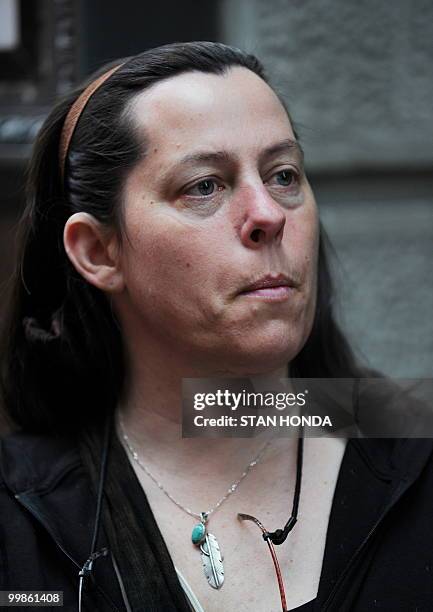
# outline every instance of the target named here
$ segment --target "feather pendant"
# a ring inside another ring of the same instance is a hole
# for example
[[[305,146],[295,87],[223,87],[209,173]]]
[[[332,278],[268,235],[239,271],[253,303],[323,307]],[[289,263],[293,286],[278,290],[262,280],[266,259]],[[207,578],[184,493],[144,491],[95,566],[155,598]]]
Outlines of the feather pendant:
[[[205,538],[200,547],[204,571],[206,577],[210,586],[216,589],[220,589],[224,581],[224,574],[223,559],[217,539],[213,534],[207,533]]]

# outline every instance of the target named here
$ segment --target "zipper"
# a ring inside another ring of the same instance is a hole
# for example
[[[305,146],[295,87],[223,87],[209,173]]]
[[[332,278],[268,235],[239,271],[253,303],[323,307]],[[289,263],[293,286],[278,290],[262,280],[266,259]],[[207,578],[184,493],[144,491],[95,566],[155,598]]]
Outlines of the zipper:
[[[27,493],[21,493],[19,494],[15,494],[15,497],[20,504],[27,509],[38,522],[42,525],[52,538],[56,545],[61,551],[73,564],[77,568],[81,571],[83,569],[80,563],[73,557],[69,554],[48,522],[45,517],[36,506],[33,501],[32,495]],[[93,580],[93,583],[96,589],[105,600],[114,612],[121,612],[117,605],[112,600],[110,596]],[[118,571],[115,572],[118,579],[119,579]],[[119,584],[120,588],[122,592],[122,585]]]
[[[357,561],[361,553],[373,536],[379,525],[386,515],[399,499],[411,483],[404,479],[400,480],[393,493],[391,499],[378,518],[366,536],[353,555],[341,574],[339,579],[322,607],[322,612],[329,610],[333,600],[337,594],[337,592],[342,586],[348,575]]]

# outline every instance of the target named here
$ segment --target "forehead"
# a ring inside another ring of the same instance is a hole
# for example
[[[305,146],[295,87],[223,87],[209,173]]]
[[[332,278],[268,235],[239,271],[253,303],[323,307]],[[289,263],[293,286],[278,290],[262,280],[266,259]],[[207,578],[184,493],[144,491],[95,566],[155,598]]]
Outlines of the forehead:
[[[158,83],[135,97],[129,109],[140,132],[141,131],[150,152],[172,158],[192,151],[197,147],[235,152],[256,151],[284,138],[295,138],[285,109],[272,89],[258,76],[246,68],[234,67],[221,75],[209,74],[196,71],[181,74]]]

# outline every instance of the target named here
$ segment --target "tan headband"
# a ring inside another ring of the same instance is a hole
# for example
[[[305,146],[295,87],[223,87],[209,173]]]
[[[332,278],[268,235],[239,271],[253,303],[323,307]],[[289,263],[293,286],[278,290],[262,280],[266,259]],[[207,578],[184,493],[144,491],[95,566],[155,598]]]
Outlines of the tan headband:
[[[122,63],[112,68],[90,83],[87,87],[74,102],[69,111],[64,122],[60,138],[59,153],[59,164],[62,181],[64,180],[65,165],[69,147],[74,131],[82,112],[93,94],[108,78],[124,64]]]

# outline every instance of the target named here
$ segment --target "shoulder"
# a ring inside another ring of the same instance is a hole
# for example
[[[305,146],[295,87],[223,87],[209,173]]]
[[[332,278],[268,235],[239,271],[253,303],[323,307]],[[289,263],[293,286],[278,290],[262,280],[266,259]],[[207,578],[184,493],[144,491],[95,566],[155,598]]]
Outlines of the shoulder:
[[[81,461],[76,438],[72,436],[59,436],[29,433],[20,431],[0,437],[0,487],[9,489],[15,494],[30,490],[49,490],[69,471],[76,469],[81,465]]]

